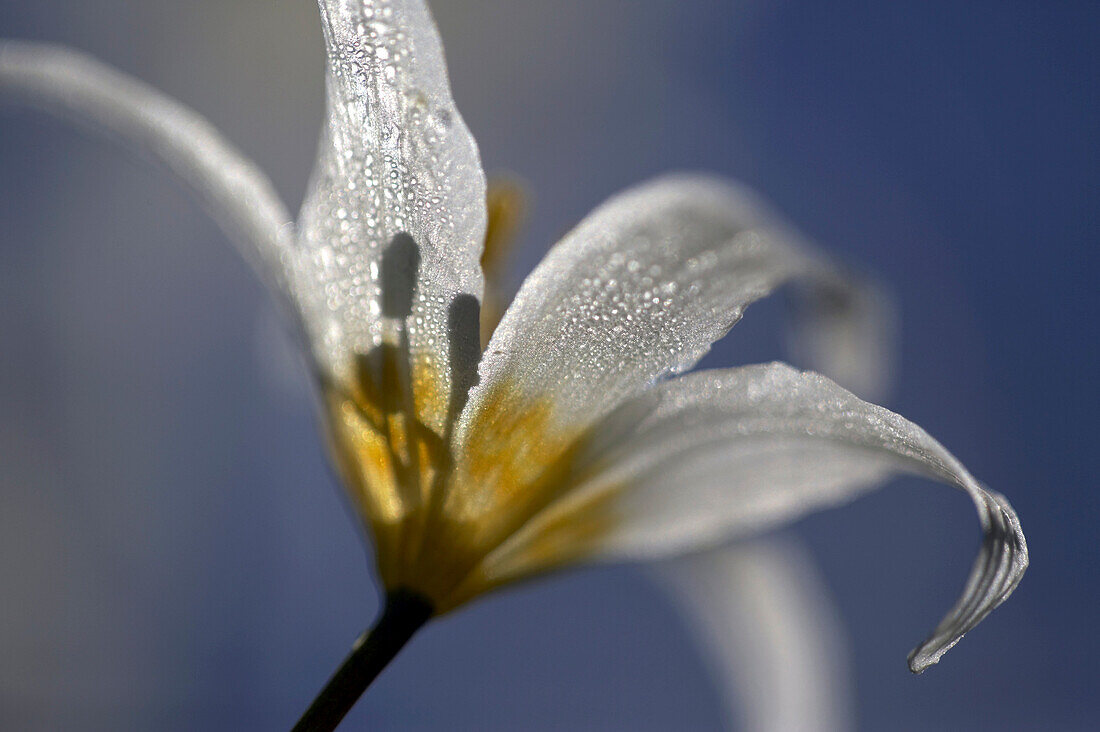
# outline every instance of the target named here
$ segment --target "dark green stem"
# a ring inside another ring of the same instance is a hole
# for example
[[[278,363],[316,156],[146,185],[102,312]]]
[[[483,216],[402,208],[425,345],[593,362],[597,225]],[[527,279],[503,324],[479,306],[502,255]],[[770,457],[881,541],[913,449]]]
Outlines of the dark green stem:
[[[358,639],[351,652],[295,726],[291,732],[332,732],[371,683],[421,627],[431,618],[433,611],[431,603],[418,594],[396,590],[388,595],[383,612],[373,627]]]

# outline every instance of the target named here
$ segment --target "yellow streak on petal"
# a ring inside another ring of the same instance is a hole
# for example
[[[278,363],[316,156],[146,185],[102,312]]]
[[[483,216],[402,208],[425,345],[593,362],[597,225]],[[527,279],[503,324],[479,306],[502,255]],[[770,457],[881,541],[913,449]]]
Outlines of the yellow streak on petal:
[[[545,396],[523,397],[507,383],[500,383],[490,392],[469,426],[465,453],[460,457],[456,483],[448,495],[447,513],[462,521],[477,521],[492,527],[512,523],[518,514],[525,519],[533,508],[541,508],[546,497],[568,477],[581,436],[579,430],[557,424],[554,401]]]
[[[617,487],[579,501],[567,501],[561,505],[556,505],[537,515],[477,565],[448,599],[454,608],[476,597],[506,584],[539,576],[577,562],[592,554],[602,538],[609,533],[616,520],[613,508]]]
[[[413,367],[413,401],[401,399],[401,371],[386,364],[391,352],[382,350],[373,368],[364,368],[350,387],[326,389],[326,402],[335,451],[347,485],[375,539],[378,568],[384,587],[414,590],[433,600],[437,613],[445,612],[500,584],[548,570],[584,555],[606,531],[610,515],[602,500],[577,501],[566,512],[555,501],[579,480],[576,458],[587,439],[585,432],[557,422],[554,401],[549,396],[522,394],[507,382],[498,383],[482,400],[466,429],[463,455],[452,455],[446,438],[426,426],[448,410],[446,382],[429,361],[420,361]],[[408,415],[402,405],[414,404],[416,415]]]
[[[438,502],[429,503],[416,544],[417,551],[405,560],[412,563],[402,575],[407,586],[433,599],[439,612],[455,607],[449,596],[484,556],[511,534],[564,485],[569,474],[575,441],[571,433],[554,427],[552,402],[545,398],[522,401],[507,384],[494,389],[468,427],[464,453],[454,457],[453,467],[447,472]]]
[[[547,395],[523,395],[507,382],[500,382],[482,399],[481,406],[468,425],[464,453],[459,458],[439,521],[425,537],[436,560],[432,567],[422,567],[425,576],[431,577],[432,592],[441,613],[500,583],[484,574],[483,560],[517,533],[522,536],[525,525],[578,481],[577,458],[588,438],[584,431],[557,422],[554,400]],[[547,554],[531,572],[551,565],[550,555],[560,555],[563,563],[572,559],[568,536],[557,542],[551,539],[531,551],[536,555]],[[583,521],[572,529],[577,540],[599,530],[597,524]]]

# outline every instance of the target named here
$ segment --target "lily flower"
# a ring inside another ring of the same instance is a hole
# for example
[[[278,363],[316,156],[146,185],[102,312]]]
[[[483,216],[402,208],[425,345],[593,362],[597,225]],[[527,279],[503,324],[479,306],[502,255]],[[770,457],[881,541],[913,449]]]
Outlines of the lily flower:
[[[922,475],[966,491],[977,507],[984,539],[962,597],[908,659],[914,673],[928,668],[1014,590],[1027,565],[1027,548],[1017,517],[1006,499],[982,486],[957,459],[917,425],[865,401],[823,376],[778,363],[684,374],[739,320],[748,304],[791,282],[823,293],[851,293],[843,270],[809,245],[745,189],[705,175],[683,174],[651,180],[608,199],[565,236],[531,273],[482,346],[482,293],[500,286],[484,280],[481,263],[488,224],[486,180],[475,141],[452,100],[438,31],[423,0],[318,0],[327,53],[327,115],[307,196],[295,223],[263,174],[195,113],[135,80],[72,51],[14,41],[0,46],[0,89],[106,129],[162,159],[199,193],[270,287],[312,364],[334,460],[372,542],[387,605],[374,631],[361,640],[297,728],[332,729],[372,679],[421,625],[497,588],[556,569],[593,561],[659,558],[727,543],[855,498],[897,474]]]

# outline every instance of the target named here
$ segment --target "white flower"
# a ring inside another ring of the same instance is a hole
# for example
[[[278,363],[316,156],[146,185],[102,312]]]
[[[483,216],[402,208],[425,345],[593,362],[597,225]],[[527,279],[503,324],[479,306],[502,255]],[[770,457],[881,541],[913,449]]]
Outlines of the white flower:
[[[308,194],[295,225],[264,176],[194,113],[136,81],[70,51],[11,41],[0,47],[0,89],[103,126],[160,157],[193,185],[270,285],[311,358],[336,461],[375,544],[378,572],[388,593],[419,597],[433,614],[445,613],[494,588],[552,569],[585,561],[660,557],[727,542],[846,501],[902,472],[930,477],[965,490],[976,503],[985,539],[962,598],[909,659],[914,672],[927,668],[1012,592],[1028,564],[1024,536],[1008,501],[980,485],[963,465],[919,427],[848,392],[825,377],[777,363],[683,375],[737,321],[747,305],[791,281],[831,295],[840,307],[859,304],[841,269],[816,252],[745,190],[701,175],[677,175],[648,182],[610,198],[565,236],[526,280],[483,349],[480,342],[481,254],[486,235],[486,184],[476,145],[452,100],[438,34],[427,9],[420,0],[319,0],[327,50],[327,118]],[[834,312],[816,348],[825,361],[852,370],[853,322]]]

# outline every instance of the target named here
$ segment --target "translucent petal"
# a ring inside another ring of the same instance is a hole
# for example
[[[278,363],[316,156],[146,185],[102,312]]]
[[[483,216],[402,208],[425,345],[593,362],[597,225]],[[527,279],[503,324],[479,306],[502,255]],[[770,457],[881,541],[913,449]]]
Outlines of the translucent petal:
[[[740,318],[745,306],[792,279],[832,284],[842,280],[838,270],[808,247],[747,191],[724,181],[695,175],[664,177],[621,193],[600,206],[562,240],[525,281],[488,344],[479,370],[480,385],[473,391],[462,421],[486,422],[479,409],[523,411],[548,395],[554,395],[557,422],[579,430],[666,374],[687,370]],[[507,383],[510,396],[502,400],[499,385]]]
[[[1027,547],[1017,516],[1005,498],[982,487],[956,459],[922,429],[890,411],[862,401],[824,377],[779,364],[695,373],[660,385],[651,394],[608,417],[612,423],[622,414],[634,428],[608,428],[615,437],[590,446],[588,456],[580,460],[594,476],[534,519],[489,560],[487,574],[514,576],[539,569],[529,564],[534,557],[545,562],[547,546],[558,546],[552,533],[573,525],[598,525],[583,553],[596,558],[658,557],[716,543],[795,520],[806,513],[842,503],[900,473],[919,474],[960,488],[972,496],[985,537],[961,598],[927,640],[910,657],[910,668],[917,673],[933,663],[1013,591],[1028,565]]]
[[[453,340],[455,303],[481,299],[482,280],[479,262],[486,225],[486,185],[476,145],[452,99],[438,32],[425,4],[417,0],[319,0],[327,52],[327,117],[320,144],[319,156],[300,218],[302,253],[296,264],[296,276],[319,361],[336,372],[346,374],[354,354],[365,354],[382,344],[385,316],[405,320],[415,368],[427,367],[447,381],[448,343]],[[472,339],[477,339],[476,311]]]
[[[768,538],[717,548],[657,563],[653,566],[661,585],[668,588],[674,601],[685,611],[689,627],[719,683],[731,719],[741,722],[735,728],[764,732],[825,732],[852,729],[850,674],[844,632],[830,594],[811,557],[801,544],[791,539]]]
[[[11,95],[78,121],[104,130],[165,163],[197,192],[202,202],[239,245],[246,258],[255,266],[296,322],[296,315],[288,302],[284,264],[295,239],[291,218],[264,173],[223,138],[211,124],[192,110],[135,79],[78,52],[51,45],[17,41],[0,41],[0,96]]]

